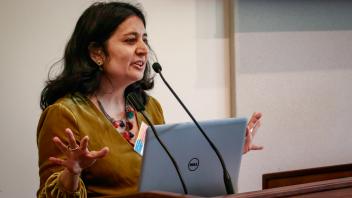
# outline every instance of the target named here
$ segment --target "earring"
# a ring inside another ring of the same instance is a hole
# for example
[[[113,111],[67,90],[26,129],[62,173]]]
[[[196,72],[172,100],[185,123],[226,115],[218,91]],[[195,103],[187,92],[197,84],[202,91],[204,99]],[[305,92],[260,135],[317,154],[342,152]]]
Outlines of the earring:
[[[103,63],[101,60],[99,60],[95,63],[97,63],[97,65],[101,66]]]

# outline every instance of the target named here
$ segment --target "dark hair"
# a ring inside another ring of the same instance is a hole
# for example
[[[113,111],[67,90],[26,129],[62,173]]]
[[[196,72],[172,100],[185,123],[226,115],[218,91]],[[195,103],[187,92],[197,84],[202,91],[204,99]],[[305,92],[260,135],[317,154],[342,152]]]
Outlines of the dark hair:
[[[40,107],[44,110],[48,106],[52,104],[58,99],[68,94],[73,94],[77,92],[87,96],[94,93],[98,88],[103,71],[100,70],[98,65],[91,59],[89,52],[89,45],[93,43],[95,47],[101,47],[106,54],[106,42],[111,36],[120,24],[126,20],[129,16],[138,16],[146,27],[146,23],[144,15],[140,9],[133,5],[121,2],[99,2],[93,4],[85,10],[78,20],[73,33],[66,46],[63,59],[64,63],[63,70],[56,78],[50,79],[49,75],[44,88],[41,93]],[[154,80],[150,73],[150,62],[147,60],[143,78],[127,87],[124,94],[126,95],[131,92],[137,93],[145,104],[147,100],[147,95],[145,91],[154,87]]]

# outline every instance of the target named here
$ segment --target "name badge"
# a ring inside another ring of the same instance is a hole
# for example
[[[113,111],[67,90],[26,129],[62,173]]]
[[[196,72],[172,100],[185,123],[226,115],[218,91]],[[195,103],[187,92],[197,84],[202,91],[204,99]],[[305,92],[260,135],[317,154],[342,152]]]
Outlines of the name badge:
[[[148,126],[148,125],[143,122],[142,122],[140,127],[136,141],[134,146],[134,150],[142,156],[143,156],[144,147],[145,143],[145,137]]]

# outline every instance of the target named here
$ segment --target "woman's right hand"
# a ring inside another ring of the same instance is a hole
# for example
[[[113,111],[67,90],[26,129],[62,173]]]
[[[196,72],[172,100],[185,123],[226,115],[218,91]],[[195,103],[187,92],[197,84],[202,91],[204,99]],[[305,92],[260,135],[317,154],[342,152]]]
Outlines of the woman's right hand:
[[[54,157],[51,157],[48,159],[56,164],[64,166],[70,174],[79,176],[81,174],[82,170],[90,166],[96,162],[96,160],[105,157],[109,151],[108,147],[105,147],[98,151],[88,151],[88,143],[89,139],[87,135],[82,139],[78,145],[71,129],[67,128],[65,131],[69,141],[69,145],[65,145],[60,138],[56,137],[53,138],[53,141],[58,148],[66,157],[65,159],[62,159]]]

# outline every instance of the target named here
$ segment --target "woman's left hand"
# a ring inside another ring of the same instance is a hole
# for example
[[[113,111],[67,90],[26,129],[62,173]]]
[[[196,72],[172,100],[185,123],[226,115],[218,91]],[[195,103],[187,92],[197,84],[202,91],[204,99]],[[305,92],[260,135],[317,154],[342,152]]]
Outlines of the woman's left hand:
[[[262,150],[263,148],[263,146],[261,146],[253,144],[253,140],[256,133],[261,124],[261,120],[262,114],[259,112],[254,112],[252,116],[247,125],[245,141],[243,149],[243,155],[251,150]]]

